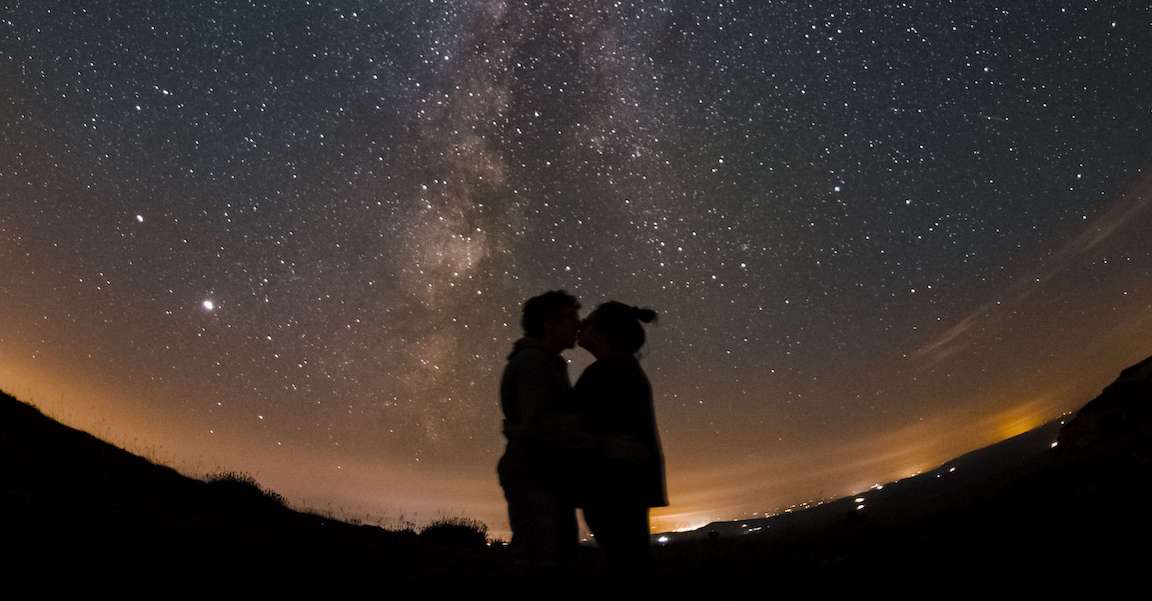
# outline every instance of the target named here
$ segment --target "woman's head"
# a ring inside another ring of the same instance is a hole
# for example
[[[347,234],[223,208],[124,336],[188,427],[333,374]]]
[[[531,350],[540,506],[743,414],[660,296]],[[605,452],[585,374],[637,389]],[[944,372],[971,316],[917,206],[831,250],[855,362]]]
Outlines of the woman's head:
[[[640,308],[615,301],[610,301],[600,305],[582,321],[580,332],[580,345],[596,355],[608,352],[634,354],[642,347],[646,339],[644,327],[640,324],[654,322],[657,318],[656,312],[648,308]]]

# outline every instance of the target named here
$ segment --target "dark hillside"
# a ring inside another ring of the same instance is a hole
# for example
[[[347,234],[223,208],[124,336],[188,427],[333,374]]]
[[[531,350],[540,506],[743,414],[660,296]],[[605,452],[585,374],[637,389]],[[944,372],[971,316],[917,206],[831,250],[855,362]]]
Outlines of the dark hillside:
[[[1076,413],[1016,437],[954,459],[929,472],[856,495],[771,517],[712,524],[694,532],[670,534],[656,549],[658,583],[697,578],[709,582],[741,582],[751,577],[792,584],[868,576],[930,579],[963,573],[975,578],[1022,574],[1137,574],[1152,527],[1149,505],[1152,481],[1152,357],[1123,371],[1118,379]],[[502,546],[486,547],[467,519],[447,524],[428,535],[350,524],[285,507],[280,497],[240,474],[213,483],[194,480],[49,419],[31,406],[6,395],[0,397],[0,509],[5,543],[23,559],[59,566],[150,567],[168,570],[248,571],[262,567],[309,577],[357,572],[387,579],[391,583],[466,583],[469,587],[507,584],[519,574]],[[573,586],[597,586],[585,576],[597,573],[596,551],[585,548]]]
[[[234,474],[211,483],[188,478],[170,468],[156,464],[49,418],[33,407],[6,394],[0,395],[0,505],[6,541],[20,549],[22,558],[43,558],[54,562],[146,564],[162,563],[169,566],[242,565],[289,565],[386,564],[394,568],[396,577],[417,579],[441,572],[459,573],[482,568],[489,553],[424,543],[415,531],[389,531],[375,526],[355,525],[287,508],[277,494],[263,490],[250,478]]]

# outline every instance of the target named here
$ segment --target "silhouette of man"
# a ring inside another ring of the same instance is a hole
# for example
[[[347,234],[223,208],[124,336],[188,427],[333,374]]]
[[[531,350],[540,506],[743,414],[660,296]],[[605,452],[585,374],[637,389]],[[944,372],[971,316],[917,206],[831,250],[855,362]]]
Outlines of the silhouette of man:
[[[575,505],[565,492],[565,438],[574,434],[578,421],[571,399],[571,385],[566,361],[560,353],[575,346],[580,321],[578,300],[563,290],[554,290],[529,299],[524,303],[521,323],[524,336],[515,342],[502,376],[500,391],[504,419],[503,431],[508,443],[496,469],[507,503],[512,534],[511,547],[514,559],[522,566],[545,569],[559,567],[572,558],[578,546],[578,530]]]

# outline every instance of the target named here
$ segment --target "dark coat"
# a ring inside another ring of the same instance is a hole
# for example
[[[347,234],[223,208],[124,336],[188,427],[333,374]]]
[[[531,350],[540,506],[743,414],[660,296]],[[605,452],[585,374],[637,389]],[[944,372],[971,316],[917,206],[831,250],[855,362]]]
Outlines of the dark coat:
[[[577,471],[581,483],[578,501],[583,505],[603,503],[616,504],[638,504],[648,507],[668,506],[662,450],[656,424],[652,390],[648,379],[636,358],[630,354],[599,359],[584,370],[574,388],[575,402],[581,414],[583,430],[595,437],[627,439],[640,444],[647,451],[642,458],[622,458],[600,453],[587,454]]]

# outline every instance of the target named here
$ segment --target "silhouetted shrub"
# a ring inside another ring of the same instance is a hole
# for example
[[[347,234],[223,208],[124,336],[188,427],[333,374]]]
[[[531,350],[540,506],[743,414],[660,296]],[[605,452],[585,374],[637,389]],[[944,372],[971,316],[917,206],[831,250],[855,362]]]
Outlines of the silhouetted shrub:
[[[252,476],[241,472],[223,472],[209,476],[207,483],[214,489],[233,496],[238,499],[259,500],[273,503],[280,506],[285,506],[285,500],[283,496],[273,491],[262,488]]]
[[[479,521],[467,518],[445,518],[433,522],[424,528],[420,533],[420,539],[439,544],[465,546],[482,547],[487,544],[488,527]]]

